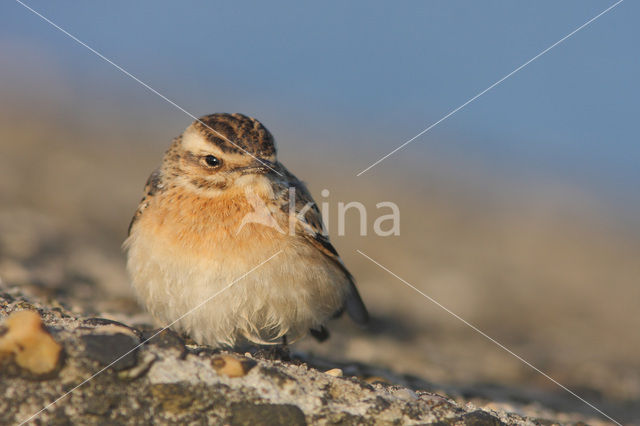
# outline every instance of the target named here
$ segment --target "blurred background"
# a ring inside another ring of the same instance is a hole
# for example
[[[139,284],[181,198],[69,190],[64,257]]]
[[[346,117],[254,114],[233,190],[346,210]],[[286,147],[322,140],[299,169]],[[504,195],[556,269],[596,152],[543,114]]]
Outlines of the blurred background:
[[[562,383],[624,421],[640,421],[640,285],[640,190],[640,144],[636,133],[640,106],[639,3],[625,2],[366,173],[357,173],[611,5],[613,1],[470,2],[337,2],[303,6],[298,2],[212,4],[207,2],[51,2],[31,0],[27,4],[196,116],[216,112],[240,112],[259,118],[277,138],[281,161],[307,183],[317,200],[330,203],[329,227],[334,243],[357,280],[374,319],[372,331],[359,331],[343,320],[332,325],[333,339],[321,345],[305,340],[295,348],[339,360],[359,361],[414,375],[443,386],[475,386],[535,390],[556,396],[552,401],[574,401],[552,383],[354,251],[358,248]],[[57,299],[78,312],[138,323],[149,321],[132,297],[120,247],[147,178],[172,140],[193,120],[20,5],[11,1],[0,4],[0,277],[5,285],[18,284],[35,296]],[[394,201],[401,210],[400,236],[376,237],[372,231],[381,201]],[[337,202],[361,201],[368,208],[368,236],[360,236],[357,214],[350,212],[346,236],[337,236]],[[592,412],[578,401],[571,409]]]

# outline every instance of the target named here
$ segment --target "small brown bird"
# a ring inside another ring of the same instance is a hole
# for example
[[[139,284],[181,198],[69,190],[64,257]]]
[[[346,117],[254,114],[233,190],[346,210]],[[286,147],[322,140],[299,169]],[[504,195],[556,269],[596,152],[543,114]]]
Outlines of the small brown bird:
[[[328,336],[324,323],[345,310],[356,323],[363,324],[368,321],[368,314],[355,286],[353,279],[325,234],[320,213],[304,184],[277,161],[273,136],[259,121],[241,114],[212,114],[195,121],[170,146],[160,167],[152,173],[145,187],[145,193],[132,220],[125,245],[128,257],[127,266],[136,294],[161,326],[174,323],[175,330],[188,334],[197,342],[214,346],[232,346],[242,343],[274,344],[285,338],[294,341],[309,332],[321,341]],[[208,302],[194,309],[210,297]]]

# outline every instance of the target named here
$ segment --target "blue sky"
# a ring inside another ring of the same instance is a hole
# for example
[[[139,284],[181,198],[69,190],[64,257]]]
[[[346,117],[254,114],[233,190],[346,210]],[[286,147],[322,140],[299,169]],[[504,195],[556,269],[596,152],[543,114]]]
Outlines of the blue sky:
[[[298,2],[194,2],[130,1],[88,2],[25,0],[26,3],[197,115],[218,111],[241,111],[262,119],[278,138],[294,138],[358,153],[359,164],[353,164],[355,174],[615,2],[611,1],[507,1],[325,2],[308,5]],[[640,143],[637,132],[640,98],[639,3],[628,0],[378,166],[392,170],[405,162],[439,154],[474,160],[506,174],[554,175],[602,192],[618,191],[630,199],[640,199]],[[7,55],[16,53],[7,46],[27,46],[47,61],[84,107],[111,108],[146,117],[161,117],[164,123],[179,123],[176,133],[191,120],[148,92],[19,5],[8,0],[0,5],[0,44]],[[18,57],[11,61],[14,71],[24,69],[23,79],[28,79],[33,61]],[[16,85],[15,77],[0,76],[0,85]]]

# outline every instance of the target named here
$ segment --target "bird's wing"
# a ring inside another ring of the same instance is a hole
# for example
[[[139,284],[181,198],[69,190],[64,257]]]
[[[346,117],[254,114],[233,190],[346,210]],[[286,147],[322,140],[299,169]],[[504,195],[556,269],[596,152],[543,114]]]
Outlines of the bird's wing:
[[[128,228],[128,235],[130,235],[132,227],[142,214],[147,207],[150,199],[161,187],[161,172],[160,168],[158,168],[152,172],[147,181],[144,188],[144,194],[133,217],[132,218]]]
[[[368,322],[369,315],[356,287],[354,279],[342,261],[338,253],[325,233],[321,213],[305,185],[292,175],[289,171],[282,167],[287,183],[281,186],[281,191],[286,191],[286,194],[280,194],[277,199],[286,200],[286,204],[281,205],[281,209],[289,215],[289,187],[295,187],[296,232],[300,232],[303,237],[341,269],[349,282],[349,288],[343,308],[356,323],[363,325]]]

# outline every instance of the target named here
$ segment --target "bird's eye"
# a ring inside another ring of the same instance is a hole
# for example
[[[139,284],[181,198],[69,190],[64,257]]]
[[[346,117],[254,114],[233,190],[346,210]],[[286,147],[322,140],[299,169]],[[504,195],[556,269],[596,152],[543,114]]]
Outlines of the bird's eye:
[[[212,155],[208,155],[203,158],[205,164],[210,167],[216,167],[220,165],[221,163],[221,161],[216,157]]]

